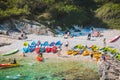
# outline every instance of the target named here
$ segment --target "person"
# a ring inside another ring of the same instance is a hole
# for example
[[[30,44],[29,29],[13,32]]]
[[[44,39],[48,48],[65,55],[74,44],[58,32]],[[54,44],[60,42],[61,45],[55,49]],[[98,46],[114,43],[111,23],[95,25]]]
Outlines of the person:
[[[21,38],[24,39],[28,38],[25,33],[23,29],[21,31]]]
[[[16,64],[17,62],[15,58],[14,58],[12,62],[9,63],[13,64]]]
[[[68,51],[69,42],[67,41],[66,40],[65,45],[65,46]]]
[[[66,33],[64,36],[64,39],[68,39],[68,35]]]
[[[61,52],[62,50],[60,45],[57,49],[58,53],[57,54],[59,57],[61,54]]]
[[[90,54],[91,60],[93,57],[93,53]]]
[[[90,40],[91,38],[91,33],[89,33],[87,39]]]
[[[38,47],[41,43],[40,39],[37,43],[37,45]]]
[[[91,34],[93,38],[94,36],[93,37],[94,32],[94,28],[92,27],[91,27]]]
[[[26,57],[25,53],[24,52],[20,55],[23,57]]]
[[[24,32],[22,28],[21,33],[21,37],[24,37]]]
[[[43,61],[43,57],[42,53],[40,54],[38,54],[36,58],[36,59],[38,62],[42,62]]]
[[[70,32],[68,30],[67,32],[67,36],[70,36]]]
[[[104,37],[103,42],[104,48],[106,45],[106,37],[105,39]]]
[[[42,57],[43,57],[43,53],[41,52],[38,54]]]

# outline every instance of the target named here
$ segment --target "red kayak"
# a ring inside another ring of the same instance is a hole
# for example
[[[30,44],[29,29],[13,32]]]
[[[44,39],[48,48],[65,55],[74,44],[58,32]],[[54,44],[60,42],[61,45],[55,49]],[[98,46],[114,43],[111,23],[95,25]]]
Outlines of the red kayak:
[[[0,64],[0,67],[7,67],[9,65],[7,64]]]
[[[17,63],[16,64],[4,63],[5,64],[0,64],[0,67],[13,67],[21,65]]]
[[[117,36],[110,40],[110,43],[112,43],[116,41],[120,38],[120,35]]]
[[[35,51],[38,55],[40,52],[40,47],[36,47],[38,48],[35,48]]]
[[[51,48],[51,52],[56,53],[57,52],[57,48],[58,47],[54,46]]]
[[[47,47],[46,50],[47,53],[51,52],[51,48],[49,47]]]

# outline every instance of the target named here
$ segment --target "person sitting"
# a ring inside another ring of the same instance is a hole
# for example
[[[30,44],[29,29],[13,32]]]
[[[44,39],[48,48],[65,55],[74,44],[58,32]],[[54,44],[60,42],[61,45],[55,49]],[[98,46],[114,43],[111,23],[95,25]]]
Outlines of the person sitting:
[[[13,64],[17,64],[17,62],[15,58],[14,59],[12,62],[9,63]]]
[[[36,59],[38,62],[42,62],[43,60],[43,55],[42,54],[38,54],[36,58]]]
[[[68,39],[68,35],[66,33],[64,36],[64,39]]]

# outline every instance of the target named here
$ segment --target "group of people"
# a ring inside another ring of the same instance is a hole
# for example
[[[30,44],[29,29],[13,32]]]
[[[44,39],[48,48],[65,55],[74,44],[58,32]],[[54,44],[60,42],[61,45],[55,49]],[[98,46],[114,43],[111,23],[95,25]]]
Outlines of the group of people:
[[[68,30],[64,35],[64,39],[68,39],[69,35],[70,37],[70,32]]]
[[[101,35],[99,31],[95,31],[94,28],[91,28],[91,32],[89,34],[88,32],[87,40],[90,40],[92,36],[93,37],[101,37]]]

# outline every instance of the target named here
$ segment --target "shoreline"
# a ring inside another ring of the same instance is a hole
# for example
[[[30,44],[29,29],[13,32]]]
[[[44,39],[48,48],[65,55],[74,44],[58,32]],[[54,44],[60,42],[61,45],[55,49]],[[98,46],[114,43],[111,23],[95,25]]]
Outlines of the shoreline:
[[[27,41],[30,43],[32,41],[36,41],[40,40],[42,43],[46,41],[48,41],[50,44],[52,41],[56,42],[60,40],[63,44],[62,47],[65,54],[64,45],[66,41],[68,41],[70,45],[69,48],[70,49],[74,47],[75,45],[80,44],[84,45],[84,46],[88,45],[87,46],[95,45],[93,44],[100,46],[102,48],[104,46],[103,43],[103,39],[106,38],[107,44],[109,46],[110,46],[114,47],[118,49],[119,52],[120,50],[120,44],[119,46],[120,39],[117,41],[113,43],[109,43],[109,40],[115,37],[115,36],[120,34],[120,31],[118,30],[104,30],[102,34],[103,34],[103,37],[92,37],[92,38],[91,40],[87,40],[87,36],[82,36],[71,38],[65,39],[62,37],[54,37],[50,36],[38,35],[33,34],[27,35],[28,37],[28,39],[24,40],[20,40],[12,39],[1,37],[1,39],[0,43],[11,43],[11,45],[7,45],[2,47],[0,47],[0,51],[1,53],[5,53],[15,49],[19,49],[20,50],[19,53],[22,53],[22,50],[21,52],[23,45],[23,44],[26,40]]]

